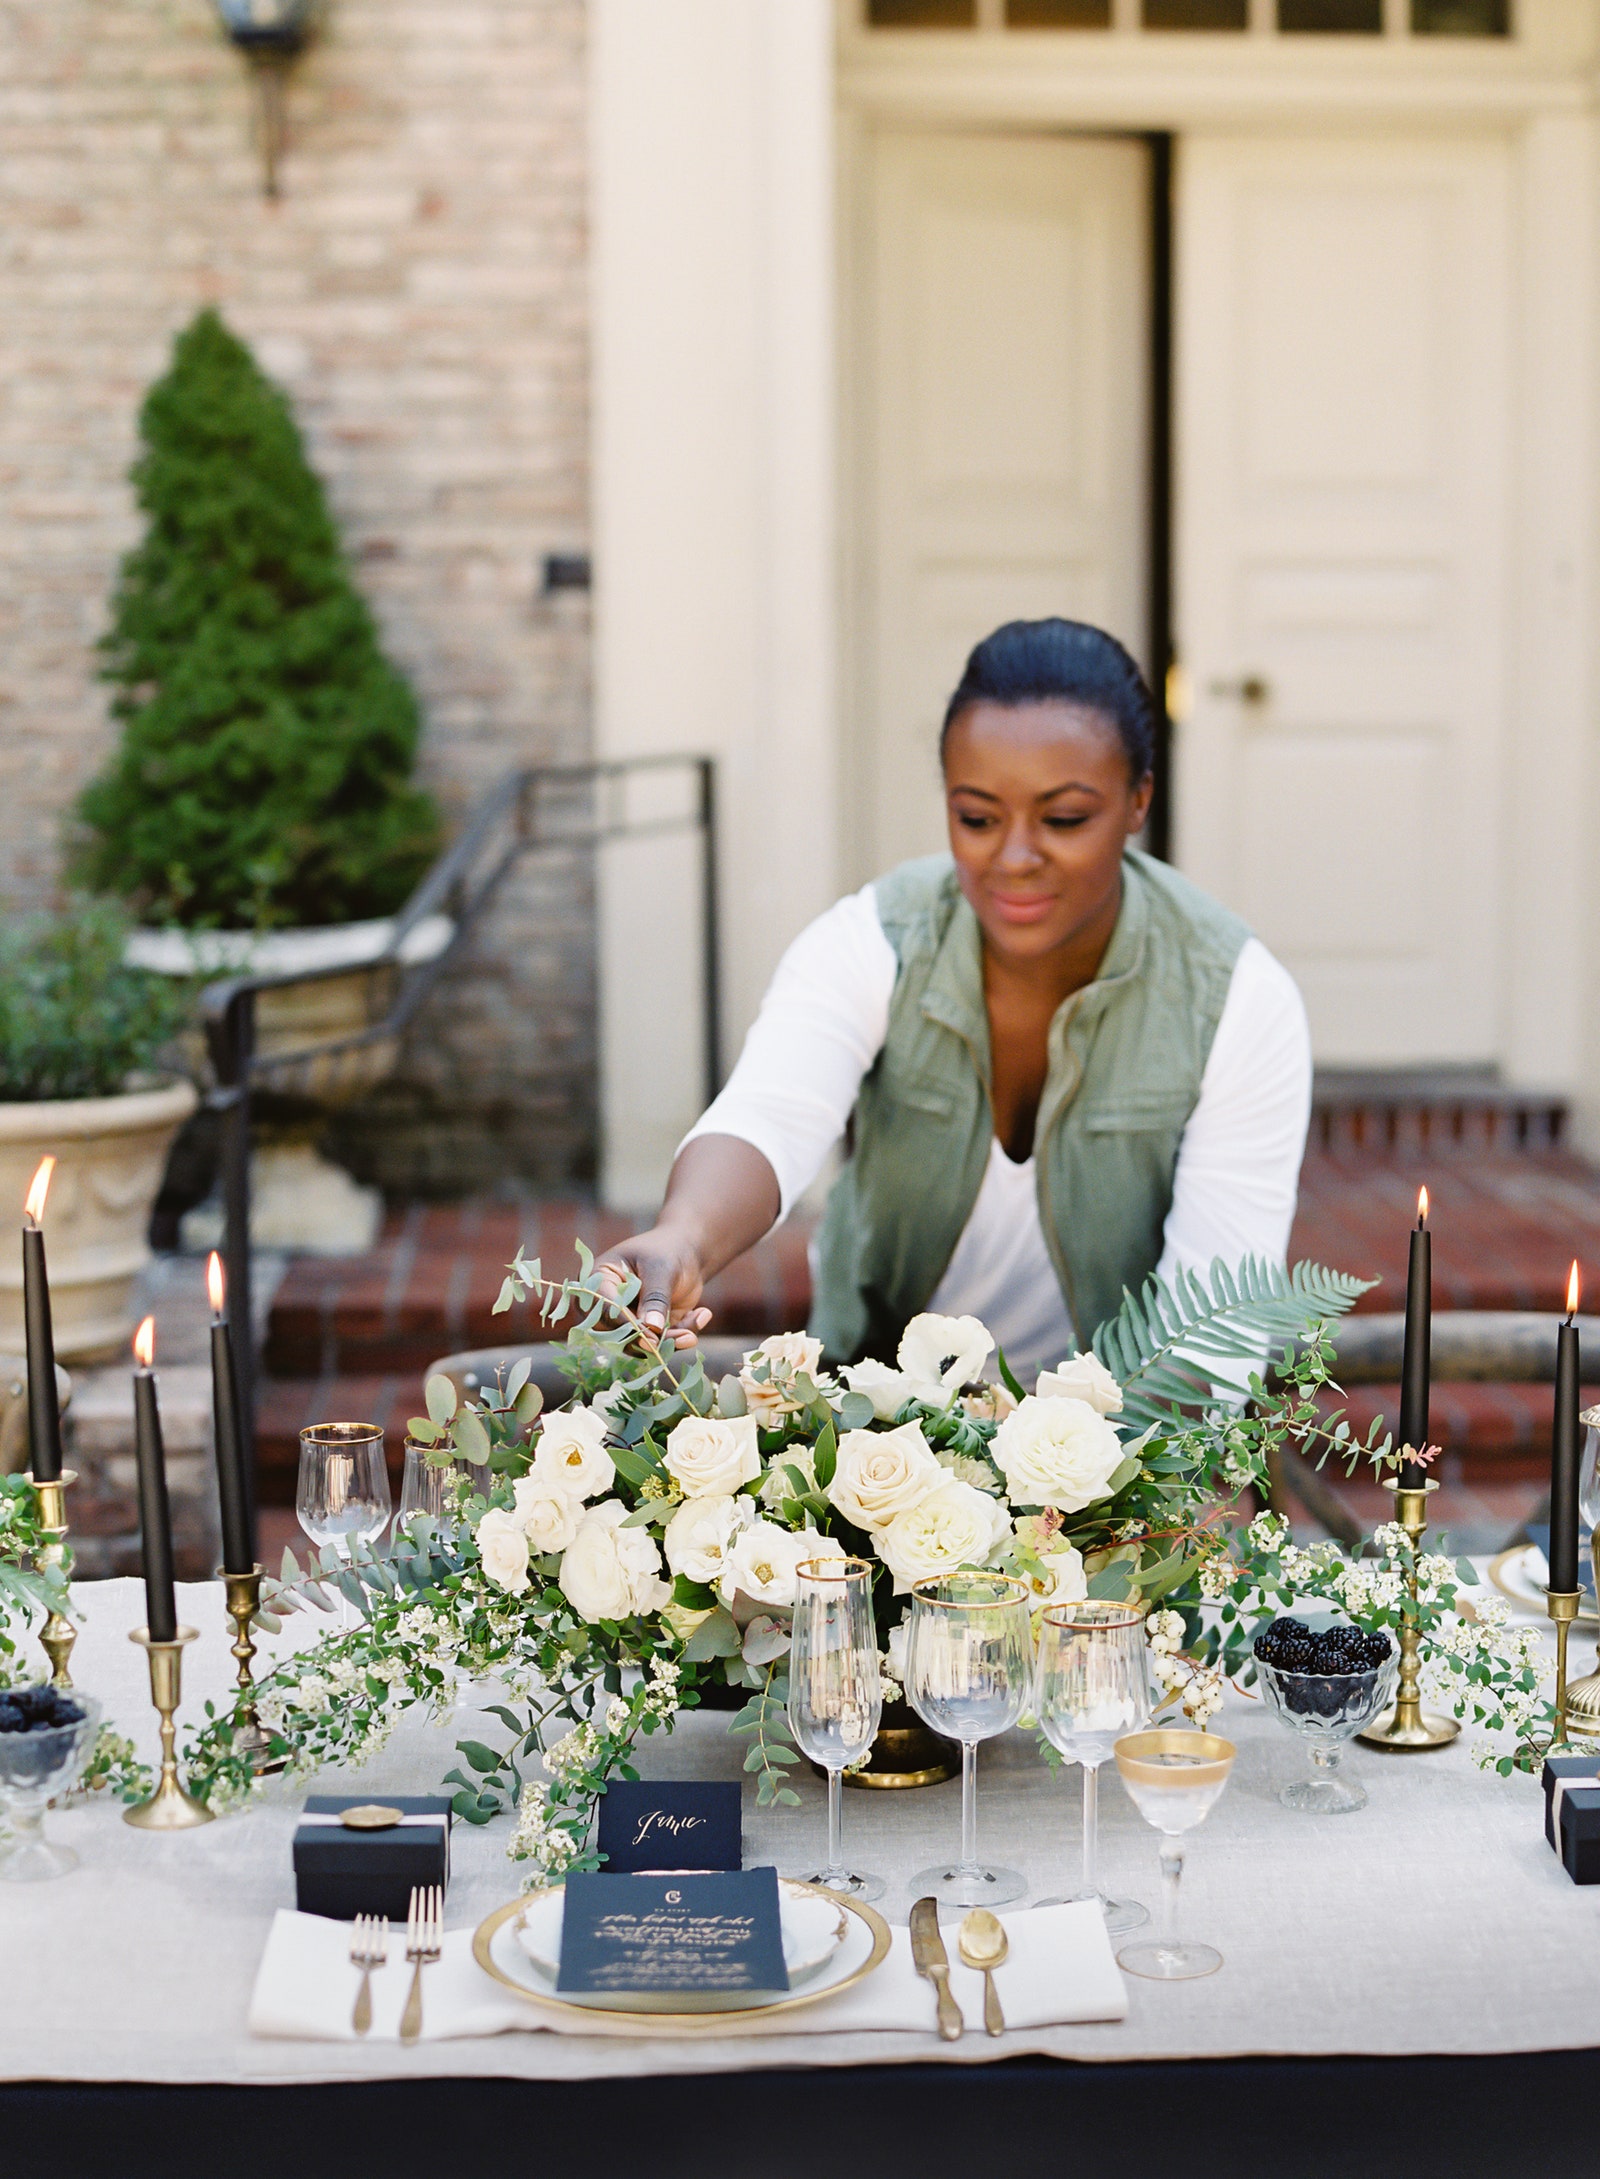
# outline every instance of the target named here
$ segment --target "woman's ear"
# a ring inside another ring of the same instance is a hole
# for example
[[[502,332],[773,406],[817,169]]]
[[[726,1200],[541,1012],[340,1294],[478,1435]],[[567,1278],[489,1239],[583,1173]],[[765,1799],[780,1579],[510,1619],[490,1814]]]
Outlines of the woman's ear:
[[[1147,820],[1153,795],[1154,783],[1153,773],[1147,773],[1141,782],[1131,792],[1126,830],[1130,838],[1142,830]]]

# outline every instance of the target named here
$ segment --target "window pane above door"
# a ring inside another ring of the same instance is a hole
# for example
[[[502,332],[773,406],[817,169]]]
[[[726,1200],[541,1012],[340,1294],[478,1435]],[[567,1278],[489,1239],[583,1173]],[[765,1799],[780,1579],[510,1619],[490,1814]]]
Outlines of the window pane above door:
[[[1111,0],[1006,0],[1005,18],[1008,28],[1063,28],[1108,29],[1111,23]]]
[[[1382,0],[1278,0],[1278,28],[1285,33],[1335,33],[1382,34]]]
[[[1145,29],[1179,31],[1244,31],[1248,26],[1248,0],[1143,0],[1142,21]]]
[[[1509,0],[1411,0],[1411,28],[1415,35],[1507,38],[1510,34]]]
[[[976,0],[867,0],[867,21],[873,27],[899,28],[903,27],[972,28],[976,22]]]

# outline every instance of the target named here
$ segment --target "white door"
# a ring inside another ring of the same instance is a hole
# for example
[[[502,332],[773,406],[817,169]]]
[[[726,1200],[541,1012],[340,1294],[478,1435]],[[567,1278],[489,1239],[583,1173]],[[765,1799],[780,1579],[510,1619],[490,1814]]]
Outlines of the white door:
[[[1146,645],[1147,429],[1147,152],[1136,140],[889,132],[870,144],[860,275],[864,341],[855,437],[861,506],[856,697],[844,768],[847,851],[860,880],[945,842],[935,743],[944,705],[972,645],[1004,620],[1060,613],[1109,626],[1142,660]]]
[[[1177,733],[1175,816],[1180,866],[1242,914],[1296,975],[1308,1002],[1318,1060],[1349,1065],[1488,1061],[1499,1045],[1506,632],[1510,162],[1503,142],[1477,138],[1220,140],[1199,136],[1181,142],[1177,202],[1177,631],[1190,708]]]

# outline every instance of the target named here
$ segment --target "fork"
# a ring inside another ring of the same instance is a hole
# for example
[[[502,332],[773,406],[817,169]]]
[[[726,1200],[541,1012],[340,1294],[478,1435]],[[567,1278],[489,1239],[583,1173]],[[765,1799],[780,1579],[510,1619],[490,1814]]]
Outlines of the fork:
[[[352,2015],[352,2028],[357,2035],[365,2035],[370,2031],[372,2019],[371,1976],[374,1969],[385,1965],[387,1956],[388,1926],[386,1919],[361,1914],[355,1918],[352,1933],[350,1955],[352,1964],[360,1969],[362,1978]]]
[[[439,1960],[442,1948],[442,1889],[438,1887],[416,1887],[411,1891],[407,1924],[406,1959],[414,1965],[413,1976],[400,2027],[400,2038],[403,2043],[414,2043],[420,2036],[422,2025],[422,1968]]]

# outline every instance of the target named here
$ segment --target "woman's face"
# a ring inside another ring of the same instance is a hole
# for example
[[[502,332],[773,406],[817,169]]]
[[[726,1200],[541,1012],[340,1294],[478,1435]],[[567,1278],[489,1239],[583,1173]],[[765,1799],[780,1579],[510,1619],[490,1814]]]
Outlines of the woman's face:
[[[1103,924],[1107,938],[1120,900],[1120,864],[1125,843],[1146,821],[1152,780],[1130,781],[1127,755],[1114,724],[1097,710],[1055,698],[1013,706],[979,701],[957,715],[945,740],[944,769],[950,839],[960,884],[994,952],[1020,961],[1036,959]]]

